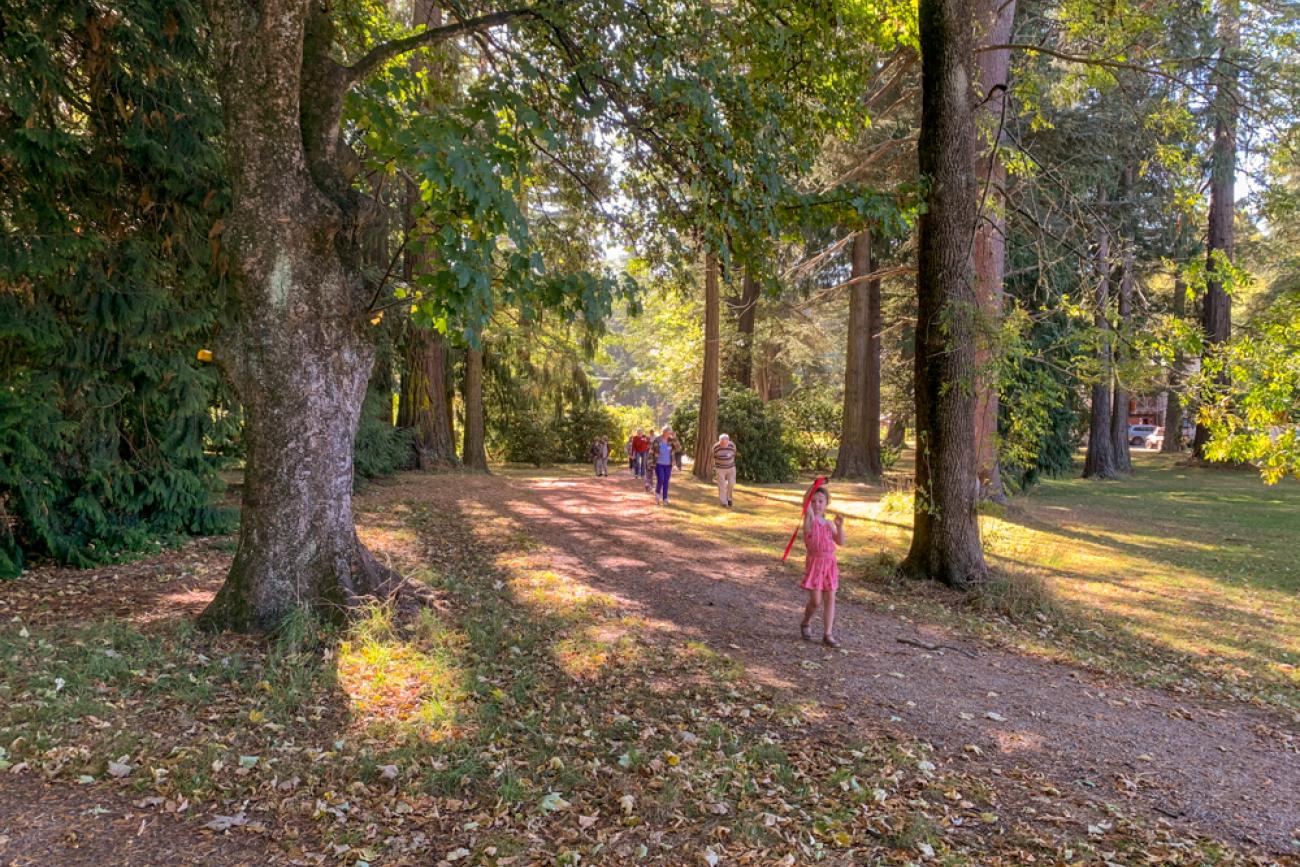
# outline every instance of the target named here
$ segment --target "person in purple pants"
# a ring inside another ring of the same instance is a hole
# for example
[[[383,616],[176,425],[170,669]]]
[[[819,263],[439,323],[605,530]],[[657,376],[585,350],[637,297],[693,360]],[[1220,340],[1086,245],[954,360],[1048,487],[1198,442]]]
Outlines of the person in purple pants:
[[[657,504],[668,504],[669,483],[676,455],[681,449],[680,443],[670,427],[665,426],[661,435],[655,438],[650,447],[649,453],[655,464],[656,487],[655,491]]]

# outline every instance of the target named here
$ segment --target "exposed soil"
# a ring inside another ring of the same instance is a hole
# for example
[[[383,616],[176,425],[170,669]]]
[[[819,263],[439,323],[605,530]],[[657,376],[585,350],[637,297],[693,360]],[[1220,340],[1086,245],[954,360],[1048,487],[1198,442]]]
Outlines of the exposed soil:
[[[841,601],[836,631],[844,646],[838,652],[799,640],[801,551],[797,545],[789,563],[725,548],[693,527],[689,513],[659,507],[624,470],[607,478],[509,479],[458,475],[456,485],[407,482],[373,494],[374,501],[424,499],[457,513],[483,508],[508,517],[551,550],[553,571],[624,599],[630,611],[680,635],[697,638],[743,661],[749,672],[796,698],[818,699],[828,712],[870,732],[888,727],[932,743],[946,760],[985,765],[988,778],[1042,779],[1081,806],[1105,802],[1199,832],[1282,855],[1300,854],[1300,756],[1295,723],[1240,704],[1216,703],[1108,681],[1091,672],[987,646],[862,605]],[[675,479],[675,499],[711,500],[713,489]],[[1021,805],[1052,821],[1064,802]],[[948,647],[934,652],[899,642],[900,638]]]
[[[184,617],[195,617],[203,610],[221,584],[231,562],[233,541],[213,538],[201,538],[153,557],[117,564],[105,564],[88,570],[47,566],[26,572],[20,581],[5,584],[0,595],[0,623],[17,618],[30,625],[79,622],[117,618],[144,626]]]

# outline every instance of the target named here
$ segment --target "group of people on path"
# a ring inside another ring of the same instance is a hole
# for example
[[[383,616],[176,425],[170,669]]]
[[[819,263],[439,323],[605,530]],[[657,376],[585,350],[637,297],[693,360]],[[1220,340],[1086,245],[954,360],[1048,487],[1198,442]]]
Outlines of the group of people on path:
[[[805,499],[802,528],[806,552],[802,588],[808,593],[799,632],[805,641],[813,641],[812,621],[820,607],[822,614],[822,643],[830,647],[839,647],[840,643],[833,633],[839,575],[836,548],[845,544],[844,521],[842,514],[828,520],[826,512],[831,497],[822,479],[818,479]],[[669,485],[674,466],[680,470],[683,450],[680,442],[670,426],[665,426],[660,434],[650,439],[641,428],[628,438],[624,449],[634,478],[643,480],[645,491],[651,491],[651,466],[653,470],[656,505],[669,504]],[[722,433],[713,447],[713,461],[720,505],[732,508],[736,479],[736,462],[739,452],[727,433]],[[609,441],[605,436],[593,441],[591,453],[597,476],[608,476]]]
[[[656,504],[665,505],[669,503],[669,485],[673,468],[681,469],[683,451],[680,441],[669,426],[665,426],[660,434],[652,439],[646,436],[644,429],[638,429],[628,440],[625,447],[633,477],[641,479],[647,492],[651,490],[651,473],[653,473]]]

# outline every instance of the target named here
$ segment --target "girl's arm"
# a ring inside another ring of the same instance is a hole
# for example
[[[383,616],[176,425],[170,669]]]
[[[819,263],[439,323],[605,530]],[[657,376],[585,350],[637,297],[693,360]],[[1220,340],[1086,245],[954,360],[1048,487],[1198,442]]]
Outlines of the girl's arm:
[[[844,520],[842,515],[837,515],[834,524],[834,537],[837,545],[842,546],[845,544]]]

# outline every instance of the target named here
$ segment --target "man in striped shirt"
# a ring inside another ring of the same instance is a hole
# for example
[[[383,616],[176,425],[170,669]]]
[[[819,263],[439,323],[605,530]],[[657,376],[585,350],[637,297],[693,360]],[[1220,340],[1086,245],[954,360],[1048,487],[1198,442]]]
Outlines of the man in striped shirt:
[[[723,433],[713,448],[713,460],[718,487],[720,504],[726,507],[731,507],[736,478],[736,463],[737,451],[728,434]]]

